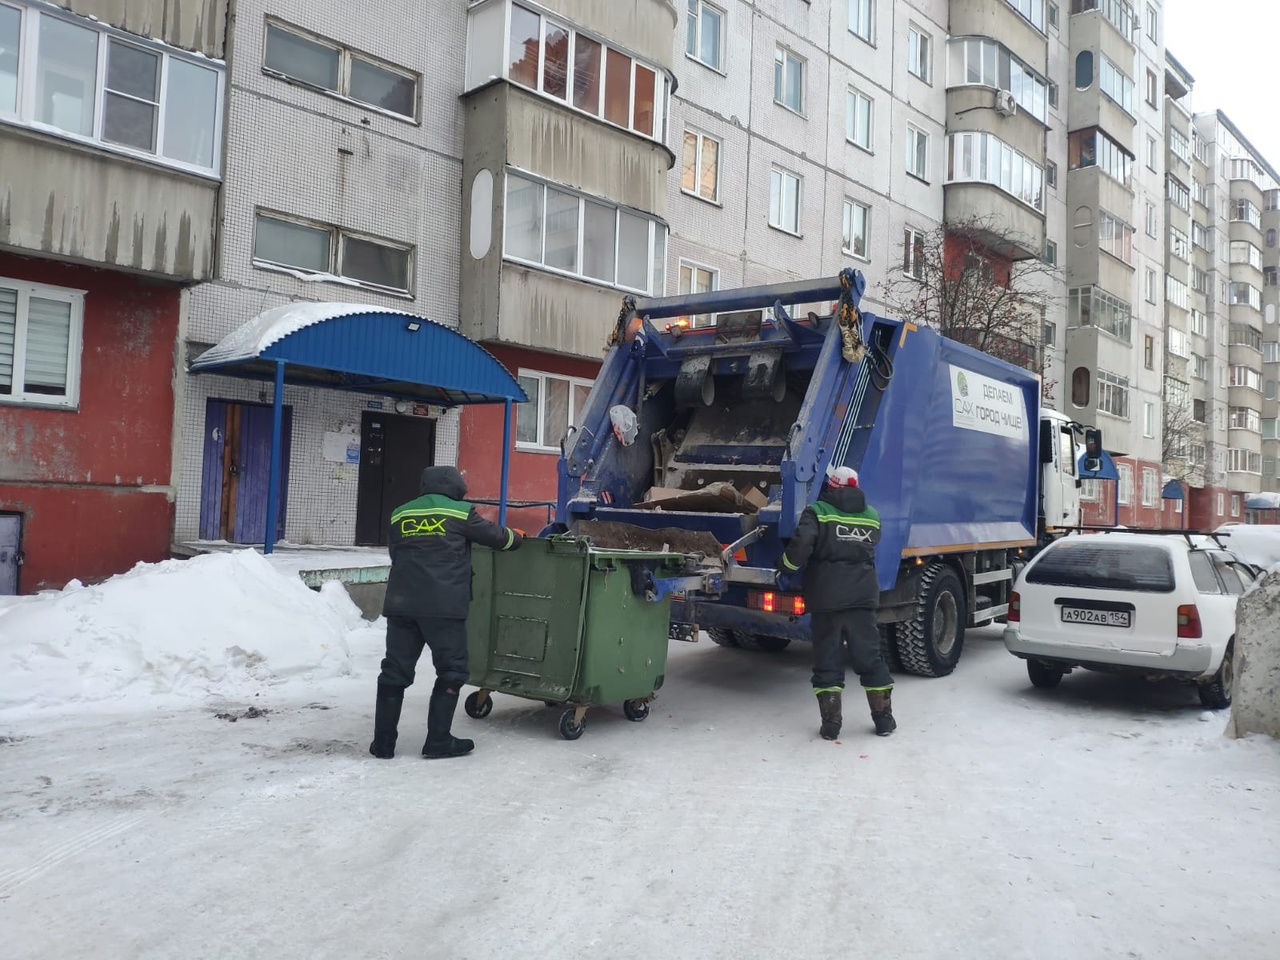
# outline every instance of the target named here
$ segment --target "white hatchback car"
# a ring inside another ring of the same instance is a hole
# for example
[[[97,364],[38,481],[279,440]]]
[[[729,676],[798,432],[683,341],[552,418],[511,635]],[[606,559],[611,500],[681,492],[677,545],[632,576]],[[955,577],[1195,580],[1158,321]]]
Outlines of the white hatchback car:
[[[1255,578],[1255,569],[1244,563],[1212,537],[1193,534],[1163,534],[1116,530],[1093,534],[1073,534],[1051,543],[1035,556],[1019,575],[1011,599],[1003,641],[1010,652],[1026,660],[1030,680],[1037,687],[1054,688],[1073,667],[1154,677],[1172,677],[1197,684],[1202,705],[1215,710],[1230,706],[1232,691],[1232,646],[1237,598]]]

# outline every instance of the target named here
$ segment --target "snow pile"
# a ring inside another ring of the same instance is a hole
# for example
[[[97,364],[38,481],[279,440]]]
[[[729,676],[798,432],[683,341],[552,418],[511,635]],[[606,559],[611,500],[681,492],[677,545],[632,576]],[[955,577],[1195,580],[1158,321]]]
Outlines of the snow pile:
[[[1280,525],[1255,525],[1234,523],[1221,526],[1216,532],[1222,535],[1222,542],[1238,557],[1248,563],[1265,568],[1270,568],[1280,563]]]
[[[60,592],[43,594],[0,609],[0,711],[20,707],[62,707],[85,702],[150,700],[157,695],[240,697],[289,680],[318,680],[352,673],[348,632],[367,626],[341,584],[328,582],[319,594],[309,589],[298,579],[279,572],[258,552],[247,550],[137,566],[131,571],[90,588],[74,582]]]

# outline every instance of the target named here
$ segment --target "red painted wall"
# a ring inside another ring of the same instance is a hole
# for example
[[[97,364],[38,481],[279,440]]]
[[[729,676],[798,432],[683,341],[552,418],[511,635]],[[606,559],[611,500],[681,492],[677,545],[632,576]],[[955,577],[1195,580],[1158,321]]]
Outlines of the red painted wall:
[[[469,498],[497,499],[500,491],[503,426],[503,407],[499,405],[478,405],[464,408],[461,413],[458,464],[466,477]],[[508,500],[549,501],[554,504],[557,494],[557,476],[558,454],[515,450],[515,431],[513,410],[512,451],[509,471]],[[581,359],[540,353],[533,351],[488,344],[487,349],[515,375],[522,368],[569,377],[595,379],[601,363]],[[507,524],[534,534],[546,524],[548,515],[545,507],[509,508]],[[480,507],[480,512],[496,520],[497,508]]]
[[[25,563],[19,574],[21,592],[61,586],[72,579],[94,581],[126,570],[139,560],[156,561],[168,556],[174,512],[166,492],[142,491],[143,486],[169,487],[174,407],[173,383],[181,290],[115,272],[0,254],[0,276],[86,291],[78,411],[0,404],[0,511],[22,513]]]

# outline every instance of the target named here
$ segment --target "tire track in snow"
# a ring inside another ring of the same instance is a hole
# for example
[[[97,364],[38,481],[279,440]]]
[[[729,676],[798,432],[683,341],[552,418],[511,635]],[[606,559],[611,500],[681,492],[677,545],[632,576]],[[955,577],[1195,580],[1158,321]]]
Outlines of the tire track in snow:
[[[67,861],[135,827],[147,819],[148,815],[143,814],[119,819],[84,832],[55,846],[34,862],[24,867],[0,872],[0,899],[7,897],[19,887]]]

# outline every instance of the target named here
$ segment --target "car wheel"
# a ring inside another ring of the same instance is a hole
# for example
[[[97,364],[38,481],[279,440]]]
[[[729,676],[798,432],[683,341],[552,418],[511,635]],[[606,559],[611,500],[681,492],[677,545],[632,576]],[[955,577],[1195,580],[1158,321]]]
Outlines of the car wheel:
[[[1205,708],[1213,710],[1225,709],[1231,707],[1234,681],[1233,655],[1234,639],[1229,641],[1218,669],[1210,681],[1198,685],[1199,699]]]
[[[903,668],[908,673],[929,677],[944,677],[954,670],[962,651],[967,614],[964,590],[959,578],[947,564],[935,561],[925,571],[920,582],[920,599],[915,617],[899,624],[896,633],[897,645]]]
[[[1066,672],[1059,667],[1039,661],[1030,659],[1026,661],[1028,675],[1031,683],[1037,688],[1050,689],[1057,687]]]

